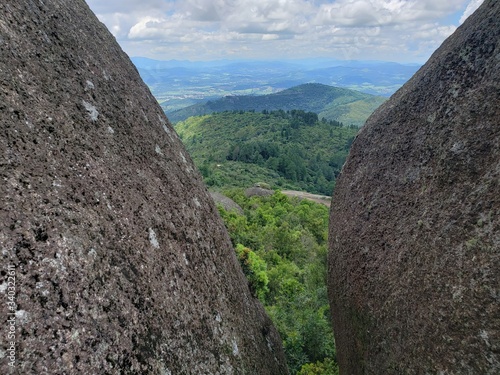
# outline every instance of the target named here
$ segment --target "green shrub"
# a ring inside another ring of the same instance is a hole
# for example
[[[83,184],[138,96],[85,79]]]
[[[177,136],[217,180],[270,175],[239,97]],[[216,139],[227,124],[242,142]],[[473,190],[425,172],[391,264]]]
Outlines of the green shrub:
[[[326,273],[328,208],[312,202],[290,198],[280,192],[264,197],[246,197],[242,189],[233,189],[225,193],[245,211],[243,215],[219,208],[234,245],[236,253],[254,295],[260,299],[277,328],[282,340],[289,368],[292,374],[336,374],[334,339],[330,321],[330,314],[326,289]]]
[[[254,252],[248,248],[240,244],[236,245],[236,251],[241,267],[249,282],[250,288],[256,297],[263,302],[265,301],[265,296],[269,290],[267,284],[268,286],[267,266],[264,260],[261,258]]]

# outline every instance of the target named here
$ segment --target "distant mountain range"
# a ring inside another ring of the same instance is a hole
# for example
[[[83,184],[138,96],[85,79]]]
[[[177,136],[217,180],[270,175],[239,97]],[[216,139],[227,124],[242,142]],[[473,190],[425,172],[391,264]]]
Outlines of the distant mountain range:
[[[174,122],[182,121],[192,116],[204,115],[216,112],[231,111],[249,111],[254,110],[258,112],[278,110],[302,110],[318,114],[319,118],[341,122],[346,125],[362,126],[371,113],[388,98],[363,93],[353,90],[310,83],[301,85],[272,94],[264,95],[229,96],[216,100],[192,105],[188,107],[167,113],[170,120]]]
[[[184,107],[230,95],[258,95],[274,93],[306,83],[319,83],[331,86],[347,88],[375,95],[389,96],[405,83],[419,68],[420,64],[402,64],[379,61],[345,61],[320,59],[284,61],[237,61],[225,60],[206,62],[197,62],[173,60],[169,61],[160,61],[139,57],[131,58],[142,77],[167,114]]]

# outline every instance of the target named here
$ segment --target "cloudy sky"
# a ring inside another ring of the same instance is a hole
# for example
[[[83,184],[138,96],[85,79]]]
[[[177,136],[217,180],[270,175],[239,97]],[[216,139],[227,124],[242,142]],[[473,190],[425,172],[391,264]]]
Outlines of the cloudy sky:
[[[178,59],[185,60],[253,59],[280,59],[321,58],[394,61],[401,62],[425,62],[433,51],[481,4],[483,0],[104,0],[86,0],[90,7],[115,36],[122,47],[131,56],[142,56],[162,60]]]

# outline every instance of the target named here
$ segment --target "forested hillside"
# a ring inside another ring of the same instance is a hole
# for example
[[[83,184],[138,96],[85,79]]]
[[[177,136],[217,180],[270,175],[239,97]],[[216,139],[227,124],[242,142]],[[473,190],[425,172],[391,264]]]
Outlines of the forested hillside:
[[[205,183],[213,190],[218,190],[234,201],[232,205],[219,206],[219,210],[231,237],[235,250],[252,292],[264,305],[281,336],[290,372],[295,375],[338,375],[336,351],[326,290],[326,248],[328,228],[328,207],[302,199],[288,197],[279,191],[286,188],[324,194],[330,196],[349,149],[358,131],[357,125],[345,126],[339,122],[319,117],[315,112],[295,109],[270,111],[264,108],[261,112],[237,110],[192,117],[175,125],[177,131],[204,177]],[[255,196],[244,189],[257,183],[265,183],[277,190],[273,195]],[[327,106],[333,102],[326,100],[317,102],[317,106]],[[295,101],[293,95],[281,104]],[[314,111],[320,107],[307,107]]]
[[[260,299],[277,328],[282,338],[288,365],[292,375],[334,375],[338,373],[336,362],[335,348],[326,288],[326,262],[327,246],[328,208],[319,204],[295,198],[292,199],[277,191],[272,196],[246,196],[241,188],[224,192],[243,209],[243,213],[236,211],[227,211],[219,205],[219,209],[228,229],[239,260],[254,296]]]
[[[418,70],[420,64],[402,64],[380,61],[354,61],[322,59],[270,61],[237,61],[233,60],[205,61],[159,61],[138,57],[132,59],[142,77],[172,121],[171,112],[198,103],[205,103],[209,100],[216,100],[225,96],[246,95],[262,95],[274,93],[300,85],[312,82],[359,91],[370,94],[388,97],[398,89]]]
[[[356,126],[344,126],[336,121],[319,120],[317,114],[300,110],[283,111],[270,111],[265,110],[261,113],[240,111],[217,113],[204,116],[192,117],[176,125],[176,129],[192,157],[204,176],[206,184],[210,187],[247,187],[259,182],[265,182],[276,188],[288,188],[322,194],[331,195],[337,176],[344,162],[351,144],[358,130]]]
[[[254,110],[258,112],[265,110],[269,111],[278,110],[290,111],[295,110],[302,110],[317,113],[320,119],[334,120],[349,125],[362,126],[371,113],[388,98],[368,94],[353,90],[314,83],[308,83],[275,93],[266,95],[227,96],[220,99],[196,104],[182,109],[166,113],[172,122],[182,121],[192,116],[204,115],[217,112],[240,110],[247,111]]]

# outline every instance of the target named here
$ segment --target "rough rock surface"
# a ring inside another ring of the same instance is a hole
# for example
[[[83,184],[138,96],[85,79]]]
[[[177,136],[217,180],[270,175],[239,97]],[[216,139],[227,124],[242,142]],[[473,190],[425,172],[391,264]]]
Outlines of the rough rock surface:
[[[329,268],[329,298],[331,303],[338,359],[342,374],[500,374],[500,21],[500,1],[487,0],[433,55],[408,83],[370,117],[356,139],[335,190],[331,212]]]
[[[132,64],[111,35],[92,13],[83,0],[3,0],[0,4],[0,184],[1,305],[0,374],[287,374],[279,336],[260,304],[252,297],[213,202],[176,134]],[[8,351],[11,340],[7,335],[8,304],[8,265],[13,265],[16,279],[15,342],[15,368],[9,366]]]
[[[210,194],[212,198],[216,204],[220,204],[226,211],[232,211],[242,215],[244,214],[244,211],[236,202],[222,194],[218,192],[210,192]]]
[[[264,188],[258,186],[254,186],[245,190],[245,194],[247,197],[260,196],[269,196],[274,194],[274,191],[270,189]]]

